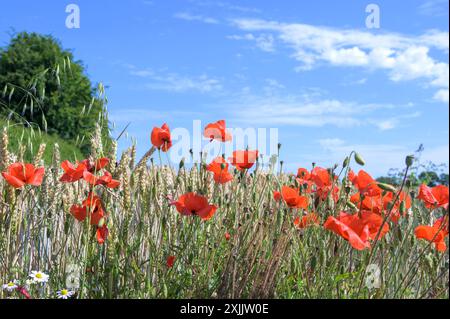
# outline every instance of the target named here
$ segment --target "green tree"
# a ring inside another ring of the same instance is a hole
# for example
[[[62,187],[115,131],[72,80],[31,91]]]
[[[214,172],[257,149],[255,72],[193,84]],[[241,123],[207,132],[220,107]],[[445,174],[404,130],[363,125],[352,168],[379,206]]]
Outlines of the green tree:
[[[4,90],[0,96],[0,110],[5,115],[12,116],[16,119],[20,118],[26,125],[37,125],[43,130],[51,134],[57,134],[64,139],[77,142],[81,150],[86,155],[89,151],[89,136],[93,131],[96,124],[100,121],[104,133],[108,131],[108,124],[103,100],[96,98],[96,92],[89,79],[84,73],[84,67],[81,61],[74,61],[72,53],[62,48],[60,43],[51,36],[45,36],[35,33],[22,32],[14,36],[8,46],[0,52],[0,90]]]

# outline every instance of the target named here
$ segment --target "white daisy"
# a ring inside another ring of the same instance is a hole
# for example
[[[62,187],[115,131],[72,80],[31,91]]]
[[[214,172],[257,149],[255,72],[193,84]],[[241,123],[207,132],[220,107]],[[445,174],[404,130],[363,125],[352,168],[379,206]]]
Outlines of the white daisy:
[[[4,290],[8,290],[6,291],[11,292],[18,288],[17,281],[15,280],[13,281],[12,281],[2,285],[2,289]]]
[[[73,296],[75,292],[67,289],[62,289],[56,292],[58,300],[59,299],[67,299]]]
[[[33,279],[34,282],[41,283],[45,283],[48,281],[49,277],[50,276],[40,271],[31,271],[29,277]]]

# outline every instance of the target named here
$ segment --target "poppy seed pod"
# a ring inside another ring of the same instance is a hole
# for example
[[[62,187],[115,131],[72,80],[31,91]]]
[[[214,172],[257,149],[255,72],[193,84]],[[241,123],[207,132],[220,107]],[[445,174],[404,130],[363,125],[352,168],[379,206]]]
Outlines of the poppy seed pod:
[[[346,203],[349,208],[356,211],[357,210],[357,206],[353,203],[351,201],[347,201],[347,203]]]
[[[411,167],[413,164],[414,160],[414,156],[412,155],[408,155],[407,157],[406,155],[405,162],[405,163],[407,167]]]
[[[355,161],[360,165],[363,166],[365,165],[365,161],[364,160],[359,153],[355,152],[354,157]]]
[[[179,169],[183,168],[185,163],[184,158],[182,158],[179,164]]]
[[[395,193],[396,192],[396,188],[393,186],[388,184],[382,183],[378,183],[378,187],[379,187],[383,190],[389,192]]]

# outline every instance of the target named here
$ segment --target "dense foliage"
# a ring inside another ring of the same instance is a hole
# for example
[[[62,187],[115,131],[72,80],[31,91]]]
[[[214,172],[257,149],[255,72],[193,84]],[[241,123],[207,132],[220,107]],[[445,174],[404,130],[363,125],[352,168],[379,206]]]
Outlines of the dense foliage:
[[[104,102],[96,98],[95,92],[89,79],[85,74],[84,65],[79,61],[73,62],[73,54],[69,51],[62,49],[61,45],[53,37],[23,32],[14,36],[8,46],[0,51],[0,93],[0,109],[3,117],[7,116],[27,126],[36,125],[42,130],[52,134],[56,134],[68,141],[80,141],[79,146],[84,154],[88,154],[89,150],[88,138],[99,120],[104,118]],[[107,128],[107,120],[102,120],[103,129]]]

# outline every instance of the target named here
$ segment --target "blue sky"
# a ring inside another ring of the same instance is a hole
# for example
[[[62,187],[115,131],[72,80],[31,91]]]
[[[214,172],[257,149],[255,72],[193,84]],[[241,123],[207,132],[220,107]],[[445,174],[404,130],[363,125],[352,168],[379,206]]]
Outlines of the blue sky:
[[[110,1],[30,1],[16,0],[3,3],[0,12],[0,46],[8,43],[11,31],[34,31],[55,36],[85,64],[87,73],[94,82],[103,82],[107,87],[110,116],[119,131],[130,121],[129,136],[136,138],[140,155],[150,147],[149,135],[152,127],[166,122],[172,127],[184,127],[192,131],[192,120],[199,119],[203,124],[225,118],[229,127],[278,128],[282,149],[281,158],[291,172],[300,166],[310,167],[311,162],[326,166],[338,163],[354,148],[366,158],[368,171],[375,175],[385,174],[389,168],[402,168],[405,157],[423,143],[425,148],[422,160],[448,164],[449,142],[448,0],[374,1],[219,1],[201,0],[179,1],[144,0]],[[67,14],[64,9],[72,2],[80,7],[80,29],[68,29],[65,25]],[[367,28],[365,7],[370,3],[376,3],[380,9],[380,28]],[[120,141],[121,150],[132,143],[129,137]]]

